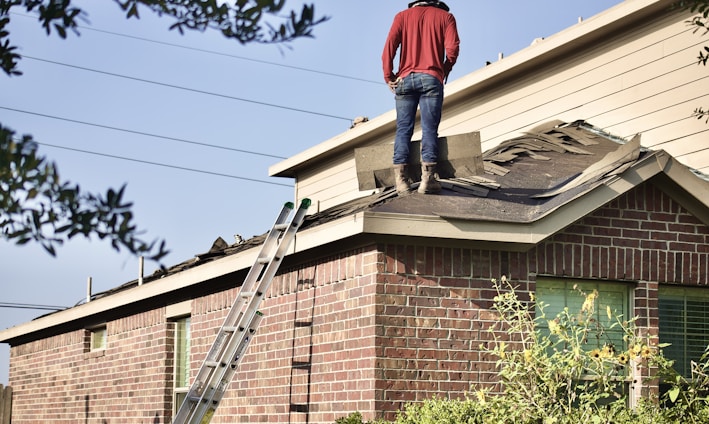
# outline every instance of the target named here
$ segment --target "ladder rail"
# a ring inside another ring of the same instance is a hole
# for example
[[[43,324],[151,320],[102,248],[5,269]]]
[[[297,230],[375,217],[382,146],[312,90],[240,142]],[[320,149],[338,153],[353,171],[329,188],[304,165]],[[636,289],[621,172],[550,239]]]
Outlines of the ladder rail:
[[[233,327],[243,316],[242,310],[246,300],[238,296],[220,329],[205,358],[185,399],[175,415],[173,423],[188,423],[196,408],[192,407],[188,401],[190,397],[196,402],[202,403],[204,395],[207,389],[206,384],[211,378],[214,369],[208,366],[208,362],[219,362],[223,360],[225,350],[233,336],[233,332],[224,331],[226,327]],[[248,272],[240,291],[246,286],[252,286],[266,265],[260,259],[282,238],[282,232],[279,228],[286,221],[294,207],[293,203],[287,202],[283,206],[273,225],[260,249],[255,262]]]
[[[236,373],[237,368],[242,359],[247,348],[254,336],[256,330],[263,316],[259,314],[255,314],[249,329],[241,332],[241,337],[233,337],[230,342],[233,343],[234,356],[229,358],[229,362],[220,363],[210,385],[206,387],[202,396],[189,416],[189,422],[205,422],[198,420],[202,417],[213,414],[227,390],[230,383]]]
[[[310,199],[303,199],[290,222],[286,222],[294,207],[293,203],[287,202],[283,207],[262,245],[255,261],[242,284],[239,293],[218,332],[212,345],[200,367],[188,392],[173,420],[173,424],[208,424],[235,374],[241,360],[263,317],[258,308],[274,277],[296,233],[303,221],[310,203]]]

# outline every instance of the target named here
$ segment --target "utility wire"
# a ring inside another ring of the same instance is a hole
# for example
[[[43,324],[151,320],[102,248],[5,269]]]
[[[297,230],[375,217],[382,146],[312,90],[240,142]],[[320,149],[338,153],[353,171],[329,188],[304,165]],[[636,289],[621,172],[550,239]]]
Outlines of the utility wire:
[[[222,94],[201,90],[170,84],[134,77],[83,67],[45,59],[35,57],[31,56],[23,55],[22,58],[68,67],[115,77],[127,79],[176,89],[224,98],[250,103],[303,113],[344,120],[352,123],[352,119],[345,117],[291,107],[253,100]]]
[[[291,69],[346,79],[374,84],[380,85],[384,85],[384,82],[372,80],[313,69],[257,59],[211,50],[193,47],[136,36],[115,32],[100,29],[86,26],[77,25],[77,28],[111,35],[126,38],[167,46],[215,55],[227,57],[250,62],[259,63]],[[13,15],[29,18],[34,18],[34,16],[12,12]]]
[[[377,81],[334,73],[290,65],[274,62],[240,56],[222,52],[192,47],[166,42],[114,32],[87,27],[78,26],[79,28],[102,33],[153,43],[194,51],[232,58],[246,61],[291,69],[323,75],[351,80],[380,85],[384,85],[384,82]]]
[[[35,141],[36,144],[66,150],[88,154],[105,157],[129,161],[163,167],[199,173],[248,181],[274,185],[292,188],[294,187],[288,184],[278,183],[270,181],[232,175],[184,167],[137,159],[97,152],[74,148]]]
[[[61,310],[68,309],[68,307],[60,306],[45,305],[33,304],[17,303],[5,302],[0,302],[0,308],[28,309],[43,310],[59,311]]]
[[[146,136],[195,145],[212,148],[226,150],[230,151],[280,159],[287,159],[286,157],[234,148],[183,139],[138,131],[117,127],[77,120],[45,114],[23,110],[2,106],[0,104],[0,109],[53,119],[74,123],[101,128],[124,132],[134,134]]]

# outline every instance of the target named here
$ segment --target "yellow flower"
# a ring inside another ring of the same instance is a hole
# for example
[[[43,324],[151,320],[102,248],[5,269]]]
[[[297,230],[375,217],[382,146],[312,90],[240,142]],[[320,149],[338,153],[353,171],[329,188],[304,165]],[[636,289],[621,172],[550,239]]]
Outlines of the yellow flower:
[[[601,351],[598,349],[594,349],[589,353],[589,357],[590,356],[597,359],[601,357]]]
[[[604,358],[609,358],[613,357],[615,350],[612,345],[605,345],[602,349],[600,353],[600,356]]]
[[[558,324],[555,320],[547,320],[548,324],[550,332],[550,333],[555,334],[559,334],[560,332],[560,328]]]
[[[640,355],[644,358],[648,358],[652,355],[652,351],[648,346],[644,345],[641,350],[641,351]]]
[[[595,300],[598,294],[597,290],[594,290],[593,292],[587,295],[585,300],[582,306],[582,311],[585,312],[590,313],[593,311],[594,307]]]
[[[525,349],[523,355],[524,353],[524,358],[525,362],[531,362],[532,358],[533,355],[531,350],[527,349]]]
[[[628,363],[629,359],[629,355],[626,353],[622,353],[617,356],[617,359],[619,363],[624,365]]]
[[[479,403],[484,404],[486,403],[485,394],[486,393],[482,390],[478,390],[477,392],[476,390],[476,396],[478,400]]]
[[[631,353],[635,356],[637,356],[641,354],[642,349],[642,345],[638,343],[631,348]]]

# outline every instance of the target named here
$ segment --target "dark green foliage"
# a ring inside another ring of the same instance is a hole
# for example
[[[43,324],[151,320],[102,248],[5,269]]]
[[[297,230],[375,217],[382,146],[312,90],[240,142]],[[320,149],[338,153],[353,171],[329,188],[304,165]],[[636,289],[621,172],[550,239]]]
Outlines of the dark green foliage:
[[[504,287],[495,282],[499,294],[495,297],[493,309],[497,314],[497,319],[488,329],[493,336],[488,346],[479,346],[482,356],[497,358],[500,393],[473,387],[465,399],[446,399],[437,397],[421,402],[408,403],[397,415],[393,424],[646,424],[709,423],[709,352],[699,362],[693,364],[691,378],[680,377],[672,368],[672,362],[662,355],[663,344],[655,344],[651,337],[640,337],[634,320],[626,320],[606,309],[611,326],[602,325],[595,317],[597,293],[580,293],[586,298],[580,310],[564,310],[555,316],[545,316],[543,304],[539,304],[539,314],[532,312],[527,301],[519,298],[512,286]],[[660,380],[669,385],[667,392],[659,399],[654,395],[639,400],[630,408],[628,394],[617,389],[630,380],[625,370],[632,367],[652,369],[651,382]],[[595,332],[604,333],[616,326],[623,328],[625,346],[616,349],[586,350]],[[336,420],[336,424],[365,424],[360,413]],[[544,322],[553,323],[546,332],[537,330]]]
[[[105,196],[81,192],[79,186],[60,181],[55,165],[37,154],[37,146],[30,136],[14,139],[14,132],[0,125],[0,228],[3,238],[21,245],[32,241],[40,243],[49,254],[55,255],[57,246],[77,235],[109,240],[116,250],[125,249],[136,255],[143,255],[152,260],[158,261],[168,253],[163,242],[146,242],[137,237],[139,233],[132,221],[131,204],[123,200],[125,185],[117,190],[109,189]],[[311,37],[313,27],[327,20],[327,17],[316,18],[313,5],[304,5],[299,15],[293,10],[286,18],[282,14],[286,0],[239,0],[221,3],[216,0],[114,0],[129,18],[139,18],[139,9],[144,8],[161,16],[166,15],[175,21],[169,28],[182,32],[186,29],[203,31],[207,29],[218,29],[224,36],[242,43],[286,43],[301,37]],[[83,10],[72,5],[70,0],[0,0],[0,67],[8,76],[21,75],[17,65],[21,57],[10,41],[9,23],[12,11],[33,13],[48,35],[53,31],[64,39],[71,31],[78,35],[78,21],[87,17]]]
[[[82,192],[79,187],[61,181],[56,166],[37,154],[37,145],[30,136],[15,138],[14,132],[0,124],[0,229],[2,238],[20,245],[33,241],[40,243],[45,250],[52,255],[56,255],[56,247],[65,241],[79,235],[86,237],[96,236],[100,239],[108,239],[116,250],[125,249],[136,255],[143,255],[152,260],[158,261],[168,253],[163,242],[145,242],[138,237],[139,232],[133,223],[132,204],[123,200],[125,185],[118,190],[109,189],[105,196]]]
[[[140,8],[144,8],[161,16],[166,15],[174,20],[169,29],[175,29],[183,33],[185,29],[203,31],[207,29],[216,29],[226,37],[244,44],[252,42],[263,43],[286,43],[301,37],[311,37],[313,27],[327,20],[327,17],[315,18],[314,5],[305,4],[299,14],[291,10],[287,17],[281,16],[286,0],[238,0],[233,4],[225,1],[221,4],[216,0],[114,0],[125,13],[127,18],[139,18]],[[49,35],[54,30],[61,38],[65,38],[70,30],[78,35],[78,19],[86,18],[86,12],[79,8],[71,5],[71,0],[0,0],[0,66],[7,75],[18,75],[22,73],[17,69],[17,62],[21,57],[10,43],[9,32],[5,29],[10,19],[10,11],[15,8],[37,15],[40,24]]]

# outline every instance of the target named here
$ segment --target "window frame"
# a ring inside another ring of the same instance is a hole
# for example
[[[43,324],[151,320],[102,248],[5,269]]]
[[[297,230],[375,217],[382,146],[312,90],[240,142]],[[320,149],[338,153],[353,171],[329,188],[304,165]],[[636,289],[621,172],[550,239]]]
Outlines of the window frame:
[[[633,316],[633,285],[629,282],[619,281],[549,277],[538,277],[536,282],[535,303],[535,316],[539,316],[539,302],[546,303],[545,314],[550,319],[556,316],[557,312],[549,313],[552,303],[544,299],[540,291],[540,285],[547,288],[564,290],[564,305],[560,308],[551,309],[560,311],[568,307],[574,312],[581,307],[585,299],[579,291],[577,302],[569,302],[568,295],[574,291],[574,286],[581,286],[580,290],[587,293],[595,288],[599,293],[595,310],[596,319],[607,328],[610,323],[606,315],[606,304],[603,300],[603,293],[610,293],[621,294],[622,298],[621,303],[623,311],[612,310],[613,318],[620,316],[630,320]],[[622,329],[614,330],[606,330],[620,335],[611,341],[623,340],[623,333]],[[615,346],[617,352],[627,349],[626,342],[621,346]],[[604,346],[600,343],[596,346],[589,345],[589,352],[595,348],[599,349]],[[542,322],[540,328],[547,331],[548,327]]]
[[[107,347],[108,338],[107,325],[103,324],[88,329],[89,335],[88,347],[88,351],[91,352],[105,351]]]
[[[558,312],[549,313],[552,303],[544,298],[543,289],[540,295],[540,288],[562,289],[565,304],[555,309],[560,312],[568,307],[571,313],[575,313],[582,308],[585,298],[582,293],[588,294],[594,289],[598,291],[594,313],[598,322],[603,324],[607,332],[606,323],[610,321],[607,316],[605,306],[608,302],[603,300],[602,293],[613,293],[622,295],[621,302],[616,302],[622,306],[623,311],[612,310],[612,321],[619,315],[630,319],[634,314],[634,286],[632,282],[622,281],[583,279],[556,277],[538,277],[536,283],[536,290],[534,294],[535,302],[535,317],[539,317],[540,310],[539,303],[545,303],[545,315],[547,319],[553,319]],[[634,400],[632,385],[633,377],[630,367],[625,367],[625,376],[615,378],[624,383],[620,386],[621,394],[626,395],[627,405],[634,405]],[[627,342],[623,339],[624,333],[621,329],[612,333],[619,333],[617,337],[608,339],[614,342],[618,340],[622,341],[622,346],[614,346],[617,352],[628,349]],[[544,320],[537,320],[535,329],[547,332],[549,328]],[[569,302],[569,295],[575,291],[575,286],[581,286],[577,299],[573,302]],[[596,349],[603,348],[600,339],[598,345],[588,344],[585,350],[589,353]],[[578,381],[588,381],[594,378],[583,374]]]
[[[174,324],[174,339],[173,354],[174,362],[172,395],[173,407],[173,416],[175,416],[190,387],[190,375],[191,369],[190,365],[191,353],[191,315],[185,315],[171,318]],[[183,347],[182,342],[185,343]]]
[[[709,323],[704,324],[703,333],[687,330],[690,323],[705,323],[698,314],[693,320],[688,320],[689,316],[688,302],[699,302],[698,306],[704,311],[704,316],[709,319],[709,289],[702,287],[674,286],[660,285],[658,289],[658,338],[660,343],[674,343],[662,349],[664,356],[675,361],[674,369],[685,378],[691,378],[691,361],[699,361],[709,342]],[[667,326],[663,326],[663,322],[667,320],[670,306],[667,302],[682,301],[681,314],[681,331],[668,331]],[[675,342],[679,337],[681,340],[681,359],[676,355],[677,351]],[[699,343],[694,343],[687,341],[693,337],[697,339],[701,337],[703,341]]]

